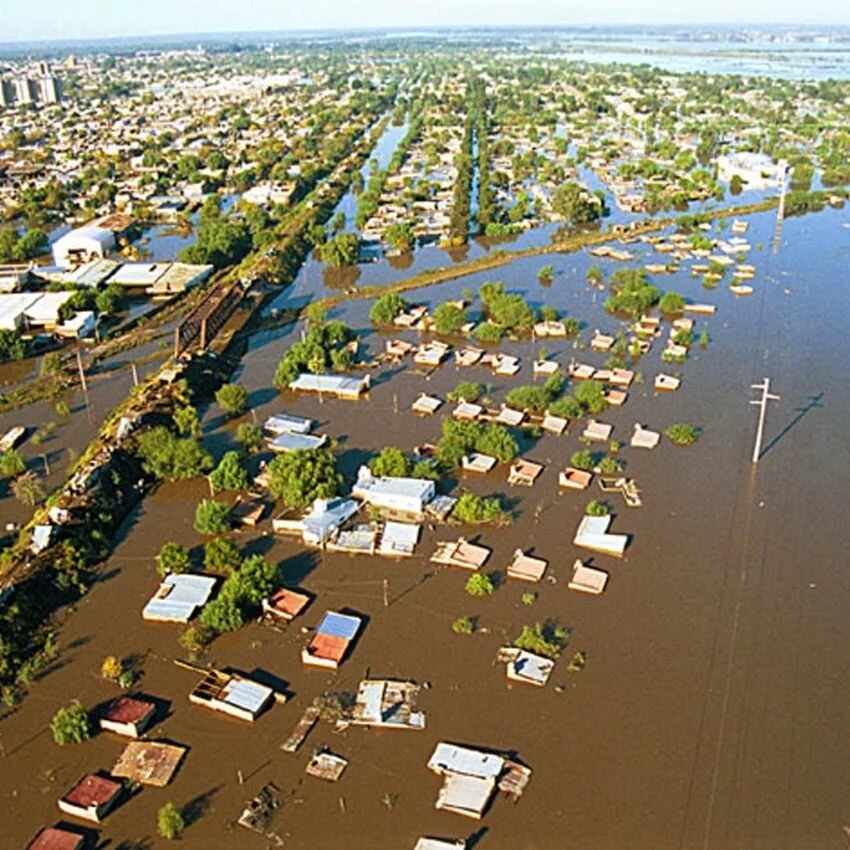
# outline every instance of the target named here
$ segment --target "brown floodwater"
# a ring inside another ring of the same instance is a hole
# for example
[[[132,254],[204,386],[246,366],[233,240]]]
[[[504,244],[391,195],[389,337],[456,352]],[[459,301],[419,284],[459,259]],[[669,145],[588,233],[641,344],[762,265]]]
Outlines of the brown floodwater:
[[[736,299],[724,287],[708,293],[686,272],[658,279],[658,285],[718,305],[717,315],[696,320],[712,337],[707,350],[693,349],[678,393],[654,395],[651,378],[662,369],[659,343],[639,364],[646,381],[632,388],[626,406],[601,415],[625,444],[635,421],[659,430],[674,422],[693,422],[704,432],[690,449],[621,450],[629,472],[643,489],[643,509],[615,508],[614,530],[633,535],[624,559],[592,558],[612,575],[605,595],[592,599],[565,589],[577,551],[570,541],[590,493],[557,494],[557,471],[580,446],[577,428],[562,437],[544,436],[525,453],[547,467],[533,489],[507,488],[505,468],[458,484],[481,493],[504,493],[515,506],[512,525],[480,534],[493,553],[486,568],[503,571],[515,547],[530,547],[550,561],[549,580],[533,588],[508,582],[485,600],[467,596],[461,571],[434,569],[427,561],[436,540],[453,538],[454,528],[426,529],[415,557],[401,561],[305,552],[297,542],[260,531],[236,535],[245,546],[283,564],[288,580],[316,593],[312,608],[283,634],[254,624],[215,642],[206,660],[248,672],[261,670],[285,682],[292,699],[248,725],[190,705],[187,696],[198,677],[172,664],[183,656],[176,627],[144,625],[140,611],[158,583],[152,558],[167,538],[199,546],[192,524],[195,503],[207,492],[202,482],[163,486],[129,519],[99,581],[61,628],[61,656],[20,707],[0,721],[3,847],[21,848],[40,826],[61,820],[55,801],[82,773],[110,768],[123,748],[123,739],[104,733],[79,746],[58,748],[46,728],[53,711],[75,697],[92,708],[116,693],[98,674],[106,654],[135,658],[143,674],[139,690],[167,702],[167,713],[150,735],[190,746],[183,766],[168,789],[146,788],[110,815],[99,829],[101,846],[126,849],[167,847],[156,835],[156,810],[169,799],[188,809],[190,822],[181,847],[260,849],[277,844],[233,825],[245,802],[270,780],[281,787],[283,802],[272,827],[287,848],[409,848],[419,835],[478,838],[481,850],[754,850],[845,850],[850,757],[847,716],[850,699],[850,630],[843,508],[850,494],[847,439],[846,331],[850,318],[844,280],[850,252],[850,212],[831,210],[785,223],[780,250],[771,254],[772,215],[751,217],[752,262],[758,267],[753,297]],[[509,386],[531,382],[530,361],[540,344],[505,344],[523,356],[523,373],[509,381],[447,365],[428,380],[411,372],[379,374],[369,399],[356,404],[279,396],[270,389],[275,363],[298,329],[255,336],[236,378],[249,389],[258,420],[283,410],[315,417],[339,443],[346,475],[382,445],[410,448],[439,434],[439,418],[416,419],[408,407],[421,389],[444,395],[462,378],[490,384],[497,403]],[[428,715],[425,732],[335,731],[321,724],[295,756],[278,749],[313,696],[327,690],[352,690],[366,673],[428,682],[420,703]],[[433,809],[441,779],[426,771],[428,756],[439,739],[513,752],[533,769],[532,780],[517,806],[499,797],[481,823]],[[618,323],[602,311],[604,296],[585,285],[586,255],[525,259],[505,268],[406,295],[433,305],[489,278],[585,320],[588,329],[615,330]],[[551,618],[572,629],[569,644],[546,689],[507,685],[495,652],[525,625]],[[307,638],[298,627],[315,625],[324,610],[344,606],[370,618],[350,657],[337,673],[304,670],[298,655]],[[750,462],[756,417],[749,386],[767,375],[782,398],[768,412],[764,455],[756,471]],[[351,762],[339,784],[325,784],[304,774],[312,749],[325,745]],[[383,339],[368,330],[368,303],[353,302],[337,310],[374,351]],[[204,419],[209,442],[218,454],[229,446],[234,424],[221,422],[214,405]],[[550,356],[601,364],[606,355],[573,351],[569,341],[548,342]],[[450,632],[454,618],[477,616],[480,631],[467,638]],[[537,284],[536,270],[552,262],[557,274],[550,288]],[[584,671],[567,673],[567,661],[579,649],[588,655]],[[539,595],[531,607],[520,602],[528,589]],[[390,605],[383,606],[382,580],[388,580]]]

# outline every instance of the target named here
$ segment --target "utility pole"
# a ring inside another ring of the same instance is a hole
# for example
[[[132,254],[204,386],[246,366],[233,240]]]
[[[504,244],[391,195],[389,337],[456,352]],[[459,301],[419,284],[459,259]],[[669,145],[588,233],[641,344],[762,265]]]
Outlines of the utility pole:
[[[383,580],[383,597],[384,607],[388,607],[389,602],[388,597],[388,581],[385,577]]]
[[[86,405],[87,408],[89,405],[87,382],[81,356],[79,348],[77,349],[76,356],[80,380]]]
[[[768,401],[773,400],[779,400],[781,396],[769,393],[770,382],[770,378],[765,378],[762,384],[752,384],[752,389],[761,390],[761,398],[757,400],[751,400],[750,403],[760,407],[758,424],[752,460],[753,465],[758,463],[761,452],[764,425]]]
[[[137,368],[134,362],[130,364],[131,368],[133,383],[134,386],[138,386],[139,381],[138,376]]]

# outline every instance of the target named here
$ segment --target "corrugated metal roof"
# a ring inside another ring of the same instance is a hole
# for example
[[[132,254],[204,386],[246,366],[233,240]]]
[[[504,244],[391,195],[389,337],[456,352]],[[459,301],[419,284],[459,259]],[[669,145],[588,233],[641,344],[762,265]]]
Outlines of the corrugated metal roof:
[[[349,641],[353,639],[359,630],[361,623],[360,618],[335,612],[326,612],[316,631],[335,637],[338,637]]]

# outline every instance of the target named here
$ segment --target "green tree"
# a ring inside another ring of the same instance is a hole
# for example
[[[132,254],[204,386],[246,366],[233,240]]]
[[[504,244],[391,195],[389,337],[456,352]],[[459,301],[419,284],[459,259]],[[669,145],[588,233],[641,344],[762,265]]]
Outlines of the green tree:
[[[43,484],[33,471],[29,471],[18,475],[12,482],[12,491],[16,499],[23,504],[32,507],[46,497],[46,492]]]
[[[22,474],[26,469],[26,464],[22,456],[18,450],[13,447],[0,454],[0,474],[7,477],[12,477]]]
[[[215,493],[227,490],[244,490],[248,484],[248,478],[243,459],[239,452],[231,450],[225,453],[218,465],[209,475],[209,481]]]
[[[217,573],[229,573],[238,568],[241,562],[241,556],[238,548],[234,542],[227,538],[217,537],[204,544],[204,567],[206,571]]]
[[[699,437],[700,432],[698,428],[689,424],[681,423],[671,425],[665,429],[665,434],[674,445],[681,446],[689,446],[695,443]]]
[[[8,360],[18,360],[22,359],[26,356],[28,347],[27,343],[18,331],[4,329],[0,329],[0,362]]]
[[[170,573],[178,574],[188,572],[191,567],[191,561],[189,551],[186,547],[178,543],[169,541],[164,544],[156,557],[157,569],[160,575],[164,576]]]
[[[317,498],[330,498],[336,496],[343,481],[342,475],[337,470],[335,455],[329,450],[320,448],[315,450],[299,450],[286,454],[278,455],[268,464],[269,490],[274,499],[283,499],[286,504],[292,507],[306,507]]]
[[[594,467],[594,458],[592,453],[587,450],[581,450],[573,453],[570,459],[570,465],[575,468],[580,470],[589,471]]]
[[[568,181],[560,186],[555,192],[552,199],[552,208],[555,213],[570,224],[586,224],[597,220],[603,215],[603,206],[598,197],[590,193],[576,182]]]
[[[670,314],[681,312],[685,306],[685,299],[681,294],[671,291],[667,291],[659,302],[659,308],[663,313]]]
[[[591,414],[597,414],[608,408],[608,402],[605,396],[605,388],[602,382],[594,380],[590,380],[579,383],[574,392],[575,399],[586,410]]]
[[[434,310],[434,315],[435,327],[438,333],[446,335],[454,335],[459,333],[461,329],[468,321],[466,310],[453,302],[443,302]]]
[[[384,447],[378,456],[369,461],[369,467],[374,476],[409,477],[412,464],[405,454],[400,449],[393,447]]]
[[[253,454],[259,451],[262,446],[262,430],[260,426],[252,422],[245,422],[239,424],[236,430],[235,437],[236,442],[249,454]]]
[[[241,415],[246,410],[248,401],[248,392],[242,385],[229,383],[219,388],[215,395],[217,402],[227,416],[233,417]]]
[[[502,506],[501,501],[497,496],[487,497],[482,497],[474,493],[465,493],[458,499],[451,516],[459,522],[473,525],[480,524],[502,523],[508,519],[508,515]]]
[[[387,293],[377,299],[370,309],[369,317],[373,324],[380,326],[386,326],[391,325],[396,317],[407,310],[410,305],[406,300],[396,293]]]
[[[569,632],[565,629],[557,627],[553,622],[548,621],[542,624],[537,622],[533,627],[523,626],[522,632],[514,642],[514,646],[532,653],[556,659],[563,649],[569,636]]]
[[[91,723],[88,713],[78,701],[74,701],[69,706],[58,709],[51,720],[50,728],[55,742],[61,746],[83,742],[91,737]]]
[[[197,410],[193,405],[186,404],[180,406],[175,409],[172,415],[172,419],[179,433],[187,436],[196,437],[202,432]]]
[[[197,531],[202,534],[211,535],[221,533],[230,530],[230,509],[224,504],[211,499],[204,499],[197,505],[194,524]]]
[[[160,836],[167,840],[173,840],[179,838],[185,830],[185,819],[180,809],[172,802],[168,802],[159,809],[157,815],[157,829]]]
[[[483,573],[474,573],[468,580],[465,586],[466,592],[471,596],[478,597],[491,595],[495,590],[495,585],[492,579],[487,575]]]
[[[359,239],[355,233],[339,233],[330,239],[321,246],[320,253],[322,261],[326,264],[333,267],[356,264],[359,258]]]
[[[165,426],[158,426],[138,435],[138,450],[145,470],[161,480],[175,480],[195,477],[209,470],[213,463],[211,456],[196,440],[189,438],[178,438]]]
[[[396,222],[389,225],[384,232],[384,240],[393,248],[400,251],[407,251],[412,247],[414,236],[413,229],[409,223],[405,222]]]

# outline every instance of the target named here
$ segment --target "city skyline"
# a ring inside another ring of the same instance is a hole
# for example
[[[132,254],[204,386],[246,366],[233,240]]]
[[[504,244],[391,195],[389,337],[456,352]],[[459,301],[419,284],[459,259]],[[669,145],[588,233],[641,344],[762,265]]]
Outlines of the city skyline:
[[[635,2],[608,0],[585,7],[561,0],[542,0],[531,8],[514,0],[474,0],[461,4],[453,0],[413,0],[404,4],[375,0],[357,8],[336,0],[322,0],[306,9],[300,4],[267,0],[247,0],[236,7],[229,3],[204,3],[194,0],[177,5],[160,0],[117,6],[98,0],[60,6],[48,0],[37,0],[23,7],[4,0],[0,4],[6,26],[2,39],[4,43],[68,39],[141,37],[189,34],[371,28],[494,26],[561,26],[665,24],[682,25],[709,25],[713,24],[830,26],[850,24],[850,7],[842,0],[816,0],[802,9],[777,0],[755,0],[743,7],[732,0],[717,0],[708,16],[702,7],[672,7],[654,0]]]

